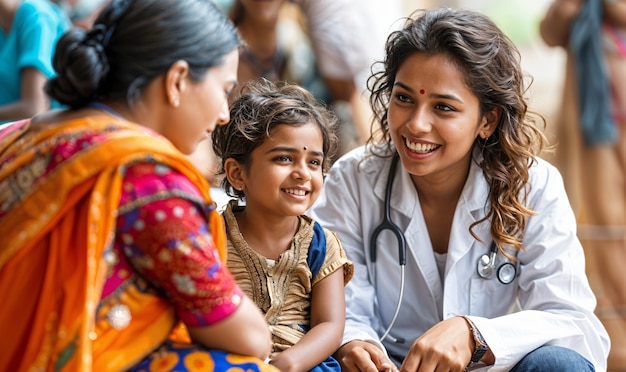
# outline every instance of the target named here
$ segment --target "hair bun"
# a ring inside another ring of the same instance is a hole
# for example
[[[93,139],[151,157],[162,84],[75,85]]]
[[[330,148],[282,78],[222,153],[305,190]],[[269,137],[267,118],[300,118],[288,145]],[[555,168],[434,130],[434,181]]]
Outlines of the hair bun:
[[[110,39],[115,27],[111,26],[107,28],[104,24],[97,24],[90,30],[88,32],[86,36],[86,45],[98,45],[106,49],[108,46]]]
[[[103,25],[98,25],[89,31],[77,28],[71,29],[58,42],[54,56],[53,63],[57,76],[49,81],[45,88],[48,95],[61,103],[73,108],[80,107],[95,99],[101,84],[108,74],[110,67],[105,48],[105,44],[109,34]]]

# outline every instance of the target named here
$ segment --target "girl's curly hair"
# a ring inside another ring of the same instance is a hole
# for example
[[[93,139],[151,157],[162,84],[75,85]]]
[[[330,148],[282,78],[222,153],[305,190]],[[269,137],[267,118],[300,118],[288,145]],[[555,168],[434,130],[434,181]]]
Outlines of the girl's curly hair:
[[[218,126],[212,134],[212,146],[215,153],[221,160],[218,175],[225,175],[224,162],[229,158],[233,158],[245,167],[251,163],[251,155],[254,149],[260,146],[269,138],[272,131],[277,125],[291,125],[298,126],[313,122],[320,128],[323,139],[324,162],[322,166],[325,173],[329,167],[329,161],[336,152],[338,141],[335,131],[337,120],[336,116],[324,105],[315,99],[313,95],[305,89],[296,85],[285,83],[274,83],[262,78],[262,80],[252,81],[244,86],[240,94],[230,107],[230,123],[224,126]],[[228,195],[243,199],[243,191],[235,189],[228,181],[227,177],[223,177],[222,186]]]

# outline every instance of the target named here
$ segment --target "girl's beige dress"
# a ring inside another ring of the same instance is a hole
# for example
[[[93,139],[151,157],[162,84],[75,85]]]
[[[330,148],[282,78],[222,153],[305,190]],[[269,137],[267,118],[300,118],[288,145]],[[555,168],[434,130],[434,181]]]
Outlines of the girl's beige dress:
[[[314,285],[327,276],[340,269],[344,271],[344,284],[348,283],[353,274],[353,264],[347,257],[336,235],[325,228],[326,246],[326,253],[324,261],[320,269],[314,277],[307,263],[309,247],[314,234],[314,221],[306,215],[299,216],[300,226],[293,239],[291,247],[281,255],[279,260],[273,261],[255,252],[244,239],[240,231],[233,211],[237,201],[228,204],[223,214],[226,223],[228,240],[227,244],[228,252],[227,265],[241,289],[257,304],[264,314],[272,334],[273,348],[271,358],[298,342],[310,325],[311,292]]]

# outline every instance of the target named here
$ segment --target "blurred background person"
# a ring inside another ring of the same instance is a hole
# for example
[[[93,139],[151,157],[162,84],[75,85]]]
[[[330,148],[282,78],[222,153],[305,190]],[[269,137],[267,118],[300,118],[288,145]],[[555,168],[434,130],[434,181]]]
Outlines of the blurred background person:
[[[0,0],[0,123],[26,118],[47,110],[57,104],[50,101],[43,91],[43,87],[48,78],[54,76],[54,71],[52,65],[52,58],[56,42],[69,26],[70,22],[62,8],[48,0]]]
[[[98,14],[103,8],[107,4],[108,0],[59,0],[59,2],[68,14],[70,19],[75,26],[88,29],[92,26]]]
[[[353,0],[264,0],[232,0],[231,5],[223,4],[246,44],[241,54],[239,73],[239,81],[243,82],[263,77],[272,81],[283,80],[301,85],[321,100],[332,106],[342,121],[339,134],[342,142],[341,154],[369,138],[371,117],[365,98],[365,83],[378,48],[372,25],[375,20],[365,2]]]
[[[563,173],[568,192],[577,211],[579,226],[578,232],[586,252],[588,274],[598,301],[597,313],[608,331],[613,342],[607,368],[612,371],[626,371],[626,273],[622,265],[626,260],[626,135],[624,131],[626,123],[626,0],[554,0],[540,25],[541,36],[548,46],[565,48],[567,55],[561,109],[556,119],[557,147],[555,162]]]
[[[247,81],[263,77],[271,81],[285,81],[302,86],[313,93],[317,99],[329,105],[340,119],[337,134],[341,140],[338,156],[365,142],[370,134],[371,115],[366,94],[366,80],[379,48],[382,53],[383,38],[378,37],[373,26],[376,22],[368,1],[346,0],[215,0],[216,4],[227,13],[235,24],[245,43],[241,52],[238,76],[240,89]],[[216,170],[215,158],[209,146],[202,146],[191,156],[192,160],[211,181]]]

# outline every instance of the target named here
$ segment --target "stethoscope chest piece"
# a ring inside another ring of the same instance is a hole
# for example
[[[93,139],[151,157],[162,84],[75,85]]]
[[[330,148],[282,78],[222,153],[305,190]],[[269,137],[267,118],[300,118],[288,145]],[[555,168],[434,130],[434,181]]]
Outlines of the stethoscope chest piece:
[[[504,284],[510,284],[514,279],[516,275],[516,268],[512,263],[508,262],[504,263],[498,268],[497,275],[499,281]]]
[[[504,262],[496,269],[496,262],[498,249],[495,243],[492,244],[489,254],[484,254],[478,259],[477,270],[479,276],[485,279],[489,279],[493,277],[495,272],[497,279],[503,284],[510,284],[515,279],[517,272],[516,266],[507,260]]]

